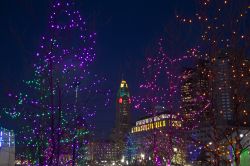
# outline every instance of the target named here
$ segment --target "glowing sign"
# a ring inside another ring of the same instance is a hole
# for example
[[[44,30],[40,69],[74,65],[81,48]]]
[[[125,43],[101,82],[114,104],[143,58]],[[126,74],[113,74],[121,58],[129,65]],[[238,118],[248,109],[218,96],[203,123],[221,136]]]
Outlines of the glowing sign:
[[[162,128],[167,126],[167,121],[165,120],[160,120],[162,121],[153,122],[155,123],[150,123],[138,126],[133,127],[131,130],[132,133],[147,131],[157,128]],[[172,121],[172,127],[179,128],[181,127],[181,122],[179,121]]]
[[[154,122],[159,121],[165,119],[170,119],[170,118],[174,119],[177,117],[174,115],[166,114],[162,114],[157,116],[156,115],[153,119],[152,117],[150,118],[145,119],[137,121],[136,124],[136,126],[145,124],[150,123],[154,121]]]

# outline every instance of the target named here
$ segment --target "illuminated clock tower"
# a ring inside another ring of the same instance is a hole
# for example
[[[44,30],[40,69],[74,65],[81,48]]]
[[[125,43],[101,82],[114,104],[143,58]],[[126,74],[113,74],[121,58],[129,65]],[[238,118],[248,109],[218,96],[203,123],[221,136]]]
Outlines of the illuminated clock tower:
[[[116,103],[116,131],[119,136],[119,139],[125,140],[125,136],[130,130],[130,116],[131,100],[130,96],[127,82],[124,80],[122,80],[117,94]]]

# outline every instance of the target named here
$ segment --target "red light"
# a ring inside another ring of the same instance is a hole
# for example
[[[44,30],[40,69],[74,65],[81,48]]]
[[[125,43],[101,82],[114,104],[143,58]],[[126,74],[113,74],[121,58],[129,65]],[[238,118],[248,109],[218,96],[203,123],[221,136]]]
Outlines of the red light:
[[[131,104],[131,99],[129,97],[129,104]]]
[[[122,98],[119,98],[119,103],[122,104]]]

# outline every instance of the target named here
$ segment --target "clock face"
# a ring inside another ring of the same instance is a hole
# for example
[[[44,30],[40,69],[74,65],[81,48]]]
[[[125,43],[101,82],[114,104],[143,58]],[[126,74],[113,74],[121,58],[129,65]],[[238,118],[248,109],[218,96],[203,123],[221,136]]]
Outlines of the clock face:
[[[120,104],[124,104],[122,103],[126,102],[124,103],[128,102],[126,103],[131,104],[131,99],[129,97],[126,96],[122,98],[121,96],[118,100],[119,105]]]
[[[119,100],[119,104],[122,104],[123,100],[120,96]]]

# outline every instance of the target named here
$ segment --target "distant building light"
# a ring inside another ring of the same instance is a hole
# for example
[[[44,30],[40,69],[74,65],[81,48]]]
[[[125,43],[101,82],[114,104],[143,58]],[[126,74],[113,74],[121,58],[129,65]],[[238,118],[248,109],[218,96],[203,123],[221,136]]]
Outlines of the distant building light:
[[[144,160],[145,156],[145,154],[141,153],[141,155],[140,155],[143,160]]]
[[[126,157],[122,156],[121,162],[124,163],[125,159],[125,158]]]

